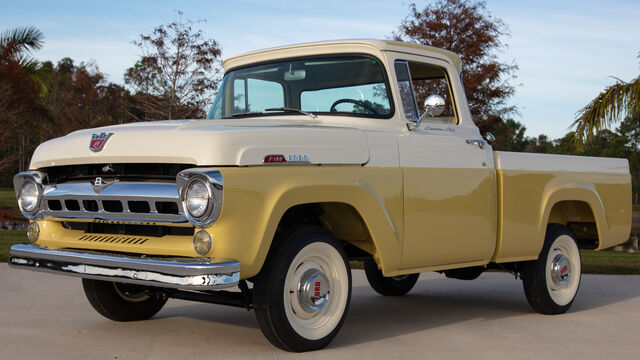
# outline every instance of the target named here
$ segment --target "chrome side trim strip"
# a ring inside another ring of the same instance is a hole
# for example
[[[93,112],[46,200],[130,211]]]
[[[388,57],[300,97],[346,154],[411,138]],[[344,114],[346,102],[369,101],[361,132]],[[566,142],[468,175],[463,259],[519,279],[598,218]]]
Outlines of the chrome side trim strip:
[[[240,264],[237,260],[198,258],[157,258],[141,256],[140,257],[71,250],[54,250],[34,245],[19,244],[11,247],[9,265],[12,267],[94,279],[151,286],[195,290],[208,290],[219,289],[233,286],[238,283],[240,274]]]

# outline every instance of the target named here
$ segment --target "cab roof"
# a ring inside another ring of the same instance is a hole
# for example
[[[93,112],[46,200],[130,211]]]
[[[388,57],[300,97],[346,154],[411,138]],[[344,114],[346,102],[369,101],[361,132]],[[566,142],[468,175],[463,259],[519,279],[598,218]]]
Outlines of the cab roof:
[[[442,49],[424,45],[388,40],[362,39],[357,39],[353,40],[343,40],[325,41],[297,44],[260,50],[247,53],[228,58],[222,64],[225,71],[229,69],[259,62],[296,56],[297,55],[309,55],[314,48],[335,48],[335,52],[347,52],[355,47],[365,48],[368,47],[373,48],[379,51],[390,51],[414,54],[415,55],[440,58],[448,61],[454,65],[459,73],[461,70],[461,61],[458,55],[450,51]]]

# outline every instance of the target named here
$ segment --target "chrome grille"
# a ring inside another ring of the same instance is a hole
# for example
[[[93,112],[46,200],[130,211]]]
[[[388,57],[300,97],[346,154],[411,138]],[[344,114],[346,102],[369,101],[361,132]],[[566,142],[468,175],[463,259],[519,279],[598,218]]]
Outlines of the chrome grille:
[[[45,217],[74,218],[84,218],[130,221],[174,222],[187,222],[184,213],[176,185],[172,183],[132,182],[116,182],[96,190],[91,182],[78,182],[44,186],[43,195],[41,203],[41,214]]]

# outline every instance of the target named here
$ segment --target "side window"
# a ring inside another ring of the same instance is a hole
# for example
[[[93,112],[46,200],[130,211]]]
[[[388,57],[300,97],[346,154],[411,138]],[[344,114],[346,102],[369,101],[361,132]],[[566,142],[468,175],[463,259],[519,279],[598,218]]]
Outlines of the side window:
[[[398,85],[401,100],[405,116],[409,120],[417,120],[419,116],[418,115],[416,100],[410,76],[408,63],[405,61],[396,60],[394,64]]]
[[[250,112],[263,112],[266,108],[284,107],[284,89],[282,85],[276,82],[252,78],[246,79],[234,79],[234,109],[233,113]]]
[[[233,83],[233,94],[234,108],[232,113],[239,113],[248,112],[247,108],[246,87],[246,79],[236,79]]]
[[[434,94],[442,96],[445,101],[445,107],[443,113],[436,117],[426,118],[422,121],[429,121],[444,122],[454,124],[458,124],[458,122],[453,104],[453,100],[450,83],[445,69],[432,65],[414,62],[408,62],[413,88],[416,94],[416,98],[420,116],[424,111],[423,104],[427,97]]]

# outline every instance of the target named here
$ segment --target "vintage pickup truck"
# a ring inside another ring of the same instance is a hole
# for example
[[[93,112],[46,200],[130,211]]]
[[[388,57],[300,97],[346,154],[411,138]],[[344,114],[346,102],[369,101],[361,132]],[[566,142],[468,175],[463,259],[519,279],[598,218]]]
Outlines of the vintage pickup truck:
[[[15,175],[14,184],[22,213],[29,219],[28,243],[11,247],[10,266],[81,277],[88,301],[102,315],[116,321],[146,320],[158,312],[170,297],[254,309],[260,329],[272,344],[288,351],[306,351],[324,347],[335,337],[346,317],[352,295],[350,260],[362,260],[369,283],[381,295],[399,296],[411,290],[421,272],[437,271],[453,278],[472,280],[488,269],[506,270],[522,278],[527,301],[540,314],[565,313],[577,294],[581,276],[580,248],[603,249],[624,242],[630,233],[631,211],[630,176],[627,160],[499,152],[492,151],[493,135],[481,134],[471,118],[461,82],[459,57],[445,50],[393,41],[356,40],[323,42],[268,49],[230,58],[224,62],[225,75],[207,119],[137,123],[79,131],[41,144],[33,155],[29,171]]]

